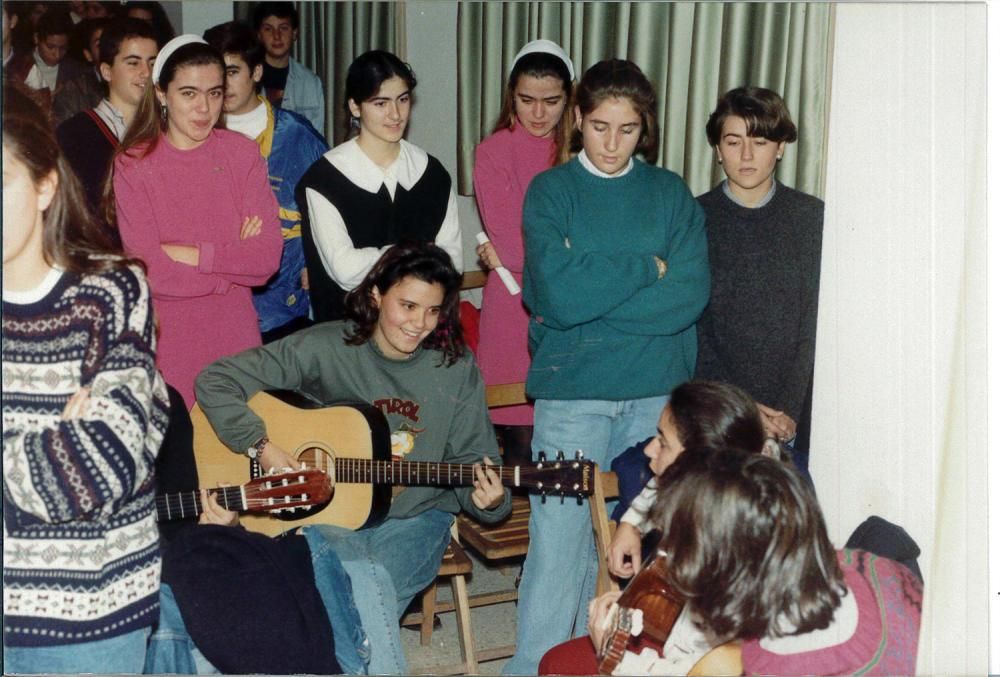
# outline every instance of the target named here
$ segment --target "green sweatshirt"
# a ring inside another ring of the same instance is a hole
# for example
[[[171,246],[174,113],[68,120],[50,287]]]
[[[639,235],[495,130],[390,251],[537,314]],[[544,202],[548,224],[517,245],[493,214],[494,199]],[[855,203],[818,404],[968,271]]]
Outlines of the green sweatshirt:
[[[413,448],[405,457],[406,461],[481,462],[484,455],[501,464],[496,439],[488,416],[482,377],[470,354],[451,365],[444,364],[440,351],[419,349],[410,359],[402,361],[386,358],[371,341],[359,346],[346,345],[343,340],[350,323],[342,321],[320,324],[279,341],[218,360],[204,369],[196,380],[196,398],[222,442],[239,454],[267,433],[263,421],[244,404],[260,390],[293,390],[324,404],[348,401],[368,402],[381,410],[388,420],[390,433],[412,438]],[[433,508],[456,513],[462,508],[486,524],[498,521],[510,513],[510,490],[501,505],[487,512],[476,507],[471,498],[473,488],[408,487],[393,499],[388,517],[405,518]]]
[[[624,177],[606,178],[590,174],[577,159],[537,175],[526,194],[523,217],[525,249],[524,301],[531,314],[529,333],[532,361],[526,391],[535,399],[583,399],[628,400],[667,394],[676,385],[692,377],[697,347],[695,324],[709,297],[709,270],[703,212],[680,177],[670,171],[637,161]],[[659,280],[654,255],[667,262],[667,274]]]

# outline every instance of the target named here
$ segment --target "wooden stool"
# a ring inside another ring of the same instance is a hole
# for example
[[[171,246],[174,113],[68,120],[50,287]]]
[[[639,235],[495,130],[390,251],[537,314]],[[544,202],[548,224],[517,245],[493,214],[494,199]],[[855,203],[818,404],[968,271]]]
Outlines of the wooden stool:
[[[457,664],[419,668],[422,674],[448,675],[463,674],[476,674],[478,670],[477,656],[471,620],[471,609],[465,576],[471,572],[473,564],[455,537],[456,529],[453,524],[451,540],[444,554],[436,579],[426,588],[421,597],[421,611],[408,614],[401,620],[401,626],[420,625],[420,645],[425,646],[430,644],[436,614],[455,610],[459,644],[463,663]],[[437,581],[443,577],[448,578],[451,585],[453,602],[437,602]]]

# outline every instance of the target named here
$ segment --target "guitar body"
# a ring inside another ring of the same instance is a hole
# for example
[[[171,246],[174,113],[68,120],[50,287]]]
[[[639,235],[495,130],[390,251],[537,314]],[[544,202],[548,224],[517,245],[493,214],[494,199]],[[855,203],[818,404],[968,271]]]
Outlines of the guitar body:
[[[391,451],[389,431],[384,416],[372,405],[353,403],[340,406],[318,405],[298,394],[285,392],[259,392],[248,401],[249,407],[266,422],[269,439],[309,467],[332,468],[333,459],[356,459],[389,461]],[[287,521],[266,515],[245,515],[240,522],[248,529],[273,536],[293,527],[309,524],[331,524],[351,529],[357,529],[375,525],[383,520],[391,502],[391,487],[384,484],[360,483],[335,483],[331,501],[303,516]],[[232,451],[219,440],[202,410],[197,404],[191,413],[194,430],[195,461],[201,486],[214,487],[221,483],[241,483],[250,478],[250,462],[246,456]]]
[[[685,604],[665,580],[665,558],[661,555],[656,555],[636,575],[623,592],[618,601],[619,608],[613,617],[600,653],[599,674],[610,675],[622,660],[626,651],[639,653],[644,643],[653,645],[661,649],[668,638]],[[632,610],[643,610],[642,632],[635,633],[632,627]]]

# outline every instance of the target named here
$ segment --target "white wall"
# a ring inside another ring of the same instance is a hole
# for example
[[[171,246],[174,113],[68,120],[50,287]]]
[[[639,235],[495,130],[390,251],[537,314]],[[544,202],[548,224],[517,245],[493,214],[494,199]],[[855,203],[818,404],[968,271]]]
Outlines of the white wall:
[[[867,515],[878,514],[905,527],[924,550],[919,562],[927,580],[919,674],[982,674],[987,668],[986,522],[985,109],[985,5],[842,3],[836,9],[824,251],[817,352],[811,469],[835,541],[841,543]]]

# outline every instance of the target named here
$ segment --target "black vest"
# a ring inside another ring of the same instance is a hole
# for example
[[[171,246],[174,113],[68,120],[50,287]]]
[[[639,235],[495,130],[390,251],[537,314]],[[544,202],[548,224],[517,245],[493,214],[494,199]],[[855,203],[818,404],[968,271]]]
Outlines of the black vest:
[[[397,184],[394,201],[384,183],[374,195],[355,185],[324,157],[317,160],[306,172],[296,187],[296,200],[302,211],[302,241],[309,278],[310,296],[314,318],[318,322],[344,318],[344,299],[346,292],[327,274],[312,234],[313,230],[305,191],[312,188],[339,211],[355,248],[378,247],[410,241],[434,242],[445,218],[451,189],[451,178],[439,161],[430,155],[425,171],[409,191]]]

